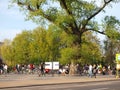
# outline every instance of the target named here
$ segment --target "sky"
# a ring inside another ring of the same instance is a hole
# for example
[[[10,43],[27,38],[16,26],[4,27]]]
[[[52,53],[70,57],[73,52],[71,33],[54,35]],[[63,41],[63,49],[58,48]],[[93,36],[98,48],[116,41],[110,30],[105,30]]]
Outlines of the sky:
[[[8,39],[13,40],[13,39],[16,35],[20,33],[24,30],[32,30],[38,26],[39,25],[37,25],[31,21],[25,21],[25,16],[21,11],[20,13],[18,6],[17,8],[17,4],[16,6],[9,9],[8,10],[8,5],[10,0],[0,0],[0,42],[5,41],[3,40]],[[108,7],[110,8],[106,8],[106,14],[104,14],[102,13],[97,16],[98,21],[100,21],[105,15],[109,15],[116,16],[116,18],[120,20],[120,15],[119,11],[120,7],[120,3],[115,4],[111,5],[113,6],[112,8]],[[100,34],[99,37],[100,38],[102,39],[102,37]]]
[[[25,21],[25,15],[21,12],[20,12],[18,7],[17,6],[9,8],[8,9],[9,1],[11,0],[0,0],[0,41],[4,41],[4,39],[8,39],[12,40],[16,35],[16,34],[20,33],[24,30],[31,30],[37,27],[38,26],[34,23],[31,22],[33,21]]]

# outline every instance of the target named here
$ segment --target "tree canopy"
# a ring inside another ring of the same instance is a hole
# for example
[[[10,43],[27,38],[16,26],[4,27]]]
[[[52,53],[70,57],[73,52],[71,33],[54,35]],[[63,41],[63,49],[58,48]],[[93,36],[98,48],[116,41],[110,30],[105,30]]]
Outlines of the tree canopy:
[[[76,36],[75,42],[73,43],[79,43],[79,45],[82,41],[82,34],[87,31],[95,31],[95,32],[107,35],[105,31],[104,30],[100,30],[96,20],[95,19],[95,18],[99,13],[104,11],[104,8],[111,4],[112,3],[116,3],[120,1],[118,0],[101,0],[101,4],[100,2],[99,5],[97,0],[88,0],[90,1],[84,0],[13,0],[13,2],[17,3],[22,9],[23,10],[28,11],[26,12],[28,19],[32,19],[32,20],[37,22],[40,23],[43,21],[47,21],[57,26],[66,32],[66,33],[71,34]]]
[[[23,64],[27,64],[31,63],[38,64],[42,62],[49,61],[58,61],[62,64],[66,64],[70,63],[75,60],[76,64],[78,62],[83,64],[88,63],[99,63],[100,61],[101,54],[99,44],[99,40],[90,32],[85,33],[84,36],[84,41],[82,45],[81,52],[79,51],[79,47],[75,45],[73,47],[71,44],[74,40],[72,36],[70,36],[56,27],[52,26],[50,26],[47,30],[43,28],[39,27],[35,29],[32,31],[27,31],[25,30],[21,33],[16,35],[16,36],[13,40],[13,41],[6,40],[2,46],[0,47],[1,55],[5,63],[6,63],[9,65],[14,65],[18,63]],[[82,57],[80,60],[79,56],[80,52]],[[91,57],[94,55],[94,58]]]
[[[35,59],[40,60],[38,59],[45,60],[61,60],[61,62],[66,60],[68,61],[77,60],[81,62],[88,62],[87,59],[99,61],[101,53],[100,52],[96,53],[99,49],[98,43],[96,37],[92,38],[94,32],[106,35],[108,38],[119,39],[120,37],[120,31],[119,33],[120,25],[120,21],[118,20],[113,16],[106,16],[103,21],[101,25],[99,25],[97,20],[95,18],[98,14],[105,11],[105,8],[113,3],[118,3],[120,0],[102,0],[98,4],[98,0],[10,0],[14,2],[11,3],[17,3],[21,10],[25,13],[28,20],[32,20],[37,23],[44,25],[49,27],[48,31],[44,31],[44,29],[36,30],[32,34],[27,32],[21,33],[25,35],[20,35],[26,42],[23,41],[19,38],[22,43],[19,45],[25,44],[25,46],[31,46],[28,48],[24,48],[24,54],[26,58],[21,55],[20,58],[32,61]],[[14,45],[20,41],[18,40],[16,41]],[[98,58],[93,58],[94,56],[98,56]],[[32,57],[34,53],[34,56],[31,60],[31,55]],[[26,40],[26,37],[30,37],[28,38]],[[40,52],[39,53],[39,54],[36,53]],[[61,59],[58,58],[61,57]],[[50,25],[51,27],[48,26]],[[55,31],[57,30],[58,32]],[[33,53],[28,53],[31,52]]]

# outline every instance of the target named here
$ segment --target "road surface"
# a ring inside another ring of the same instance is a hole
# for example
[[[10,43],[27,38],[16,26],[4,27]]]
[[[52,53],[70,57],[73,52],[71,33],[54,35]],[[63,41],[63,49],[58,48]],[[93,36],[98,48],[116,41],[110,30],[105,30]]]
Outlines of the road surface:
[[[19,87],[9,88],[0,89],[1,90],[120,90],[120,81],[106,81],[102,82],[93,82],[89,83],[91,82],[87,83],[88,82],[83,83],[79,83],[67,84],[63,84],[49,85],[34,86]]]

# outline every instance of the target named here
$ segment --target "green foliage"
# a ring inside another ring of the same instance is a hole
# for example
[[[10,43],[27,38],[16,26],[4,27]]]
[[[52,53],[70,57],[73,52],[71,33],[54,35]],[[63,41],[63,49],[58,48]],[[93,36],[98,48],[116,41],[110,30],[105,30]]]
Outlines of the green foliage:
[[[78,62],[82,64],[83,65],[87,63],[87,64],[91,64],[100,63],[101,61],[101,52],[98,39],[97,40],[96,36],[93,36],[91,32],[88,32],[84,34],[82,39],[83,39],[84,42],[82,42],[82,47],[74,45],[73,46],[74,37],[70,36],[73,38],[68,37],[68,35],[67,34],[63,32],[61,35],[61,40],[62,38],[61,43],[61,53],[60,51],[61,55],[61,58],[59,59],[62,64],[72,63],[70,62],[74,61],[74,63],[78,63]]]
[[[104,30],[106,33],[108,37],[106,37],[106,39],[104,43],[105,45],[104,50],[105,48],[105,54],[106,58],[105,56],[105,62],[110,64],[113,63],[114,63],[115,59],[115,54],[119,52],[120,51],[119,48],[120,32],[120,29],[119,31],[120,25],[120,21],[115,18],[117,17],[110,16],[106,16],[104,19],[103,24],[104,22]]]
[[[115,18],[117,17],[110,16],[106,16],[104,19],[103,24],[104,22],[103,28],[104,26],[104,30],[109,38],[114,39],[119,39],[120,37],[120,29],[119,31],[120,25],[120,21]]]
[[[9,44],[6,46],[2,47],[2,55],[6,61],[14,65],[17,63],[24,63],[28,64],[30,63],[39,64],[40,62],[49,61],[60,61],[61,64],[65,64],[70,63],[73,61],[76,63],[78,62],[82,64],[89,63],[96,63],[100,62],[100,53],[99,44],[97,38],[94,36],[93,36],[91,32],[85,34],[83,38],[84,41],[81,49],[79,45],[77,46],[73,44],[75,38],[72,35],[70,36],[63,31],[56,27],[51,25],[48,30],[39,27],[35,29],[32,31],[24,31],[20,34],[17,35],[14,39],[11,44]],[[82,57],[81,59],[78,57]]]
[[[74,35],[69,35],[67,34],[63,31],[60,36],[61,40],[60,44],[61,42],[61,47],[71,47],[74,41],[75,40]]]
[[[63,64],[71,63],[71,61],[75,53],[74,54],[75,50],[71,48],[65,48],[61,50],[61,54],[60,63]]]
[[[30,62],[36,60],[38,57],[38,61],[55,60],[61,60],[62,63],[65,63],[74,60],[81,62],[88,63],[94,63],[99,62],[100,56],[99,44],[96,37],[92,37],[94,36],[88,31],[91,31],[99,33],[104,34],[114,39],[117,38],[117,40],[120,36],[119,31],[116,31],[116,23],[120,22],[119,21],[113,17],[107,17],[105,18],[105,22],[103,22],[103,30],[100,30],[100,29],[96,20],[95,19],[96,15],[105,10],[103,9],[111,3],[117,2],[117,0],[104,0],[102,1],[102,5],[98,5],[97,2],[99,2],[94,0],[89,1],[83,0],[11,0],[15,2],[17,2],[20,7],[27,15],[27,19],[32,20],[37,23],[41,24],[48,25],[48,23],[54,25],[47,30],[41,29],[34,30],[31,37],[27,34],[30,39],[26,39],[24,35],[22,37],[23,39],[18,40],[13,44],[18,43],[15,47],[17,47],[16,49],[20,52],[22,53],[23,52],[27,53],[26,58],[22,57],[26,54],[21,54],[19,55],[19,59],[26,61],[28,61],[24,59],[28,58]],[[25,48],[21,49],[24,44]],[[19,45],[22,47],[18,47],[16,46]],[[22,44],[19,44],[19,42],[22,42]],[[117,28],[119,25],[117,23]],[[85,33],[88,32],[87,34]]]
[[[29,47],[31,40],[31,32],[29,31],[23,31],[22,33],[17,35],[14,39],[12,43],[12,46],[15,48],[13,48],[15,51],[14,50],[15,54],[14,59],[16,63],[25,63],[25,62],[29,63],[30,61],[29,48]]]
[[[14,57],[13,47],[11,45],[11,41],[6,39],[5,41],[4,39],[4,44],[0,47],[1,51],[1,55],[3,59],[3,62],[8,64],[9,65],[13,65],[14,64],[14,60],[13,55]]]
[[[100,44],[99,40],[97,39],[95,35],[92,35],[94,34],[90,32],[86,32],[86,34],[85,32],[83,38],[84,42],[82,44],[82,51],[81,49],[82,60],[80,62],[85,64],[86,63],[92,64],[99,63],[100,63],[101,59],[101,55]]]
[[[45,40],[46,36],[46,32],[45,29],[41,28],[37,27],[39,28],[35,28],[37,29],[33,30],[32,35],[32,39],[33,39],[31,43],[31,47],[30,45],[31,49],[30,52],[31,50],[31,56],[35,58],[33,59],[36,59],[39,63],[45,60],[46,50],[45,51],[46,47],[46,38]]]
[[[56,28],[51,26],[48,30],[39,27],[35,29],[32,31],[24,31],[21,33],[17,35],[16,36],[12,42],[9,42],[12,44],[4,44],[1,48],[2,55],[4,59],[7,63],[10,62],[8,63],[16,65],[14,64],[18,63],[23,64],[27,64],[31,63],[38,64],[41,62],[50,61],[58,61],[58,59],[60,56],[59,50],[60,44],[60,38],[59,36],[61,32],[60,31],[55,29]]]

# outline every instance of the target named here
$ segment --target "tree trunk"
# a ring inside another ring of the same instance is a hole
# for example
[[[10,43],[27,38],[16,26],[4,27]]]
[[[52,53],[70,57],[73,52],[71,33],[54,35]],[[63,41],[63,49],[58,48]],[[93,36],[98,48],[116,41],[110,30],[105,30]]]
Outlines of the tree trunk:
[[[75,75],[76,74],[75,69],[75,64],[73,62],[70,64],[70,68],[69,75]]]
[[[75,54],[74,58],[71,58],[74,60],[71,60],[70,68],[69,75],[76,75],[77,74],[77,70],[76,66],[77,60],[80,60],[81,56],[81,51],[80,51],[82,47],[81,43],[82,45],[82,38],[81,40],[82,36],[81,38],[82,35],[80,34],[78,35],[76,35],[75,41],[73,43],[73,48],[79,52]]]

